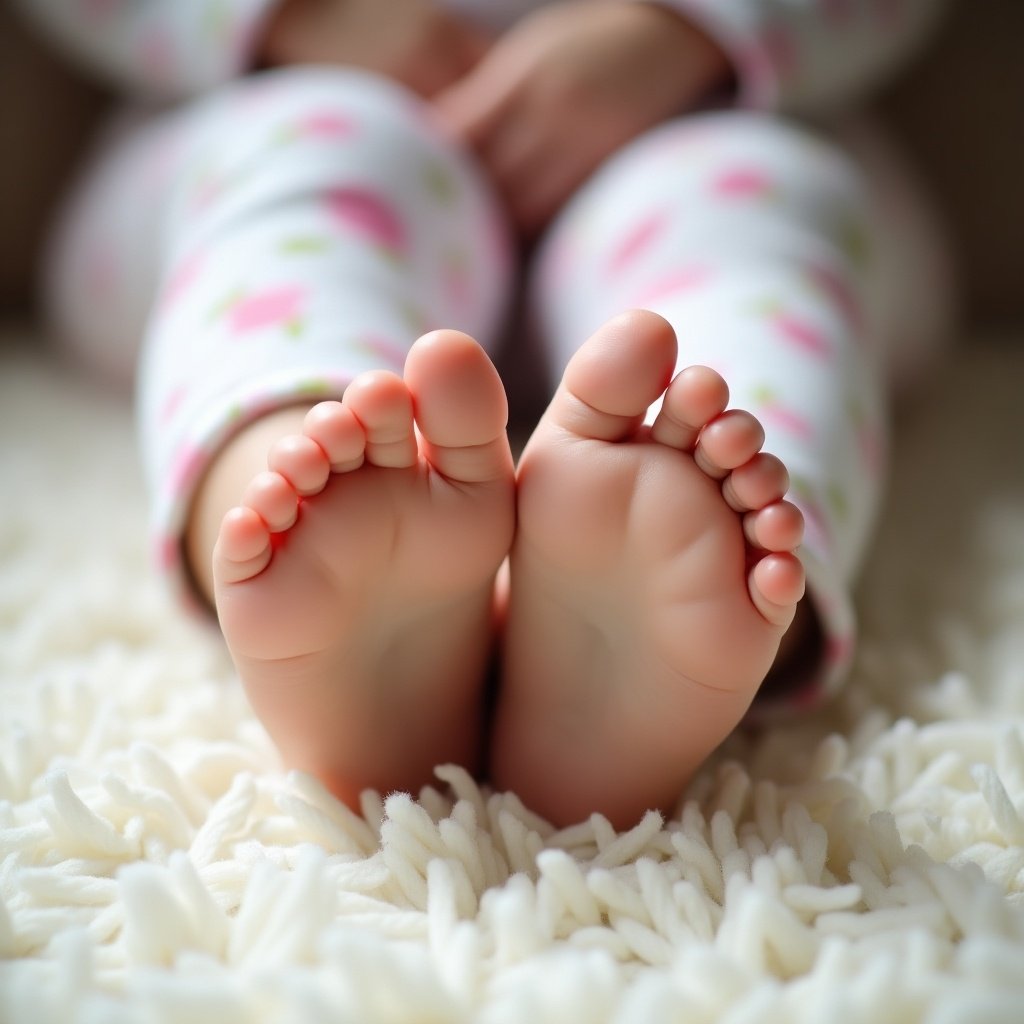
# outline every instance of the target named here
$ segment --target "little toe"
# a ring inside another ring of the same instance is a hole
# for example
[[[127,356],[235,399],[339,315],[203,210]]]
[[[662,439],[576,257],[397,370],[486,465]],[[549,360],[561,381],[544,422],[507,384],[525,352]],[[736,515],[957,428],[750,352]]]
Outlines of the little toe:
[[[724,479],[728,473],[750,461],[759,451],[765,440],[764,428],[754,416],[744,410],[729,410],[707,424],[701,432],[694,454],[694,461],[703,472],[714,479]]]
[[[482,482],[512,475],[512,459],[507,437],[508,403],[499,374],[482,348],[468,335],[452,330],[437,330],[419,339],[410,350],[405,367],[405,380],[413,399],[416,423],[422,436],[424,453],[430,463],[445,477],[467,483]]]
[[[722,483],[722,495],[733,511],[744,512],[763,508],[783,498],[789,487],[789,474],[784,464],[775,456],[764,452],[760,452],[747,462],[731,472]]]
[[[319,493],[325,485],[331,472],[331,465],[323,448],[312,438],[303,434],[294,434],[282,438],[273,445],[268,455],[268,466],[270,470],[279,474],[287,481],[298,495],[305,497]]]
[[[215,581],[225,584],[238,583],[258,575],[269,563],[272,553],[270,533],[264,521],[252,508],[240,506],[229,510],[224,516],[213,552],[213,568]]]
[[[751,570],[748,577],[748,588],[752,602],[766,621],[780,628],[788,627],[794,617],[797,603],[803,596],[805,589],[805,579],[803,567],[798,558],[790,553],[771,553],[758,561]]]
[[[389,371],[372,371],[360,376],[347,387],[342,403],[351,411],[362,427],[366,437],[365,452],[366,461],[377,466],[391,468],[407,468],[416,464],[418,450],[414,431],[413,402],[407,386],[401,378]]]
[[[727,383],[717,372],[708,367],[696,365],[685,368],[677,375],[668,388],[664,401],[651,429],[651,438],[659,443],[684,451],[693,451],[703,426],[722,414],[728,404],[729,392]]]
[[[326,455],[333,473],[350,472],[360,467],[365,460],[366,436],[360,423],[352,411],[340,401],[325,401],[317,404],[310,409],[303,422],[303,432],[318,444]]]
[[[677,351],[675,334],[670,324],[657,314],[643,310],[633,310],[616,317],[606,323],[580,347],[568,364],[562,382],[545,415],[545,420],[581,437],[609,441],[618,441],[633,436],[648,409],[663,393],[670,382]]]
[[[786,552],[795,550],[803,540],[804,523],[802,514],[796,506],[787,501],[778,501],[761,509],[747,513],[743,520],[744,534],[748,542],[754,547],[762,550],[776,552]]]
[[[242,505],[254,511],[262,520],[271,533],[281,532],[290,528],[296,522],[299,498],[295,490],[286,478],[279,473],[271,471],[266,471],[254,477],[243,494]]]

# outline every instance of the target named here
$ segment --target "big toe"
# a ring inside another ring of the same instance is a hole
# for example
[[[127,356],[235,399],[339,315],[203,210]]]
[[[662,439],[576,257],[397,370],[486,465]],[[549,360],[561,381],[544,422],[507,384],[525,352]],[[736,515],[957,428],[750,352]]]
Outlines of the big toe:
[[[417,424],[424,436],[434,444],[449,447],[484,444],[503,434],[507,424],[508,408],[504,387],[492,362],[477,342],[467,334],[453,330],[435,330],[416,341],[407,357],[404,376],[413,397]]]
[[[670,382],[676,361],[677,343],[673,327],[659,315],[645,310],[632,310],[610,319],[584,343],[569,362],[560,387],[548,410],[547,419],[580,436],[609,441],[621,440],[634,434],[650,406],[662,395]]]
[[[423,441],[423,451],[430,463],[446,477],[464,482],[480,482],[512,474],[511,455],[507,439],[508,405],[504,387],[496,369],[484,350],[469,335],[453,330],[436,330],[422,337],[412,347],[406,361],[405,380],[412,396],[416,423]]]

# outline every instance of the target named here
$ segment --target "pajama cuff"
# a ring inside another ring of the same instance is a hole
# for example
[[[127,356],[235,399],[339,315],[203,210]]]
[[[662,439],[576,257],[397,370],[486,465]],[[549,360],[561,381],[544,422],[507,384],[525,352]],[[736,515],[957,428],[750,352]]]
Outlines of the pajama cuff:
[[[848,676],[855,650],[856,632],[856,617],[848,585],[829,560],[821,557],[805,545],[798,553],[805,570],[807,582],[807,597],[816,612],[824,640],[821,660],[807,679],[794,688],[777,695],[757,697],[747,715],[747,721],[755,725],[769,724],[782,718],[791,718],[794,711],[810,711],[822,705],[839,690]]]
[[[189,515],[199,486],[219,451],[244,427],[265,415],[287,407],[341,398],[353,375],[323,375],[313,378],[308,371],[298,370],[245,381],[244,387],[221,396],[206,415],[193,421],[190,431],[182,437],[168,459],[167,470],[158,474],[152,506],[151,532],[154,558],[178,603],[188,612],[208,620],[213,611],[198,590],[185,558],[184,541]]]
[[[725,2],[721,0],[640,0],[640,2],[653,2],[675,11],[714,41],[729,58],[735,73],[738,86],[734,101],[738,107],[768,110],[778,109],[782,92],[783,71],[789,58],[789,47],[785,43],[786,38],[771,23],[763,11],[763,5]]]

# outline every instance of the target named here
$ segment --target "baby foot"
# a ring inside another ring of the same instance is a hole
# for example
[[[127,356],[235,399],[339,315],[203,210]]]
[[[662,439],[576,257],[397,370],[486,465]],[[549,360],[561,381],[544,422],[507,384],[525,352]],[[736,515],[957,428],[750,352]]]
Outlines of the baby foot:
[[[633,824],[649,807],[672,808],[693,771],[739,722],[771,665],[804,588],[804,570],[793,552],[802,537],[802,516],[783,496],[789,484],[785,468],[775,457],[758,453],[765,437],[758,421],[746,411],[725,411],[729,393],[722,377],[706,367],[690,367],[670,381],[677,353],[673,330],[657,315],[637,310],[607,323],[578,351],[521,459],[518,474],[518,526],[513,548],[504,671],[495,727],[492,768],[496,784],[516,791],[530,806],[562,825],[600,810],[621,828]],[[663,406],[652,427],[643,426],[646,409],[664,393]]]
[[[269,452],[269,469],[252,479],[239,506],[225,514],[213,555],[214,594],[223,633],[252,704],[288,764],[319,776],[340,797],[353,804],[364,787],[413,789],[428,781],[436,764],[453,760],[472,767],[478,757],[482,686],[492,643],[494,577],[511,544],[514,521],[513,465],[506,436],[507,405],[501,381],[486,355],[467,335],[439,330],[417,341],[407,359],[404,379],[387,372],[366,373],[348,386],[343,401],[318,404],[306,415],[301,433],[281,439]]]

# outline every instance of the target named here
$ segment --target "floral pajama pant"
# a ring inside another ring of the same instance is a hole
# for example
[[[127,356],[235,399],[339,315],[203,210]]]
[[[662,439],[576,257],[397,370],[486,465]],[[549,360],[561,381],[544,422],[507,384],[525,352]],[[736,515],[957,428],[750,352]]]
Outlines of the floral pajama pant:
[[[447,141],[418,100],[396,86],[360,71],[285,69],[238,80],[196,102],[113,129],[74,195],[56,237],[50,271],[51,307],[62,336],[88,361],[125,380],[137,374],[138,419],[159,560],[171,576],[183,580],[181,536],[196,485],[226,438],[248,421],[282,405],[339,397],[355,374],[380,367],[400,372],[413,339],[441,325],[469,332],[492,353],[506,336],[520,269],[497,201],[470,157]],[[791,495],[808,521],[802,557],[826,639],[824,661],[811,689],[789,700],[808,703],[837,686],[852,655],[855,625],[849,592],[880,500],[887,443],[887,393],[893,376],[913,377],[939,332],[945,285],[935,239],[910,187],[884,158],[856,161],[834,142],[770,115],[728,110],[683,117],[642,136],[607,161],[570,201],[545,234],[526,271],[523,296],[552,385],[576,347],[606,318],[631,306],[653,309],[673,323],[680,341],[680,365],[709,364],[727,377],[734,406],[750,409],[765,426],[767,445],[791,470]]]

